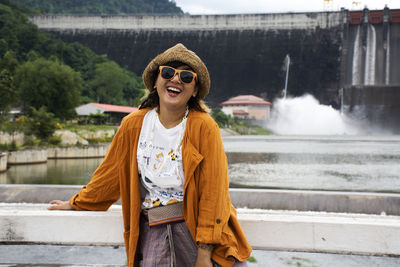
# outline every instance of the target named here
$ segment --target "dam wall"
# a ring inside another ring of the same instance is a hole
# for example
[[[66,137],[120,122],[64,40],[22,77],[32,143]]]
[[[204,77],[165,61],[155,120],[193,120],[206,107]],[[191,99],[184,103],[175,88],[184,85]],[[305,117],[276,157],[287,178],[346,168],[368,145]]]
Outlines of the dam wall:
[[[53,15],[39,15],[31,16],[30,20],[41,29],[55,29],[59,30],[76,29],[86,29],[103,31],[112,29],[121,30],[133,30],[140,31],[147,30],[151,31],[158,30],[183,31],[187,30],[191,31],[196,30],[230,30],[249,29],[278,30],[307,29],[322,28],[330,28],[341,24],[341,12],[329,12],[315,13],[291,13],[269,14],[249,14],[227,15],[162,15],[156,16],[152,15],[140,16],[85,16]]]
[[[30,20],[40,28],[49,32],[52,37],[68,42],[79,42],[89,47],[99,54],[103,54],[139,75],[154,56],[179,42],[196,52],[205,62],[211,74],[211,89],[206,101],[212,108],[231,97],[242,94],[251,94],[260,96],[271,101],[282,96],[285,80],[285,72],[284,59],[290,54],[291,61],[287,89],[289,97],[310,94],[314,95],[320,103],[350,112],[356,118],[364,118],[374,124],[381,124],[392,129],[398,125],[398,90],[400,83],[400,10],[370,10],[366,9],[358,11],[321,12],[299,13],[217,15],[128,16],[49,16],[37,15],[31,16]],[[387,120],[387,114],[394,119]]]
[[[343,12],[310,13],[250,14],[243,15],[157,16],[30,16],[31,21],[55,37],[67,42],[79,42],[89,47],[99,54],[106,54],[111,59],[140,75],[150,60],[159,53],[179,42],[196,52],[204,61],[209,69],[211,77],[211,89],[207,101],[209,105],[215,106],[232,96],[242,94],[260,95],[271,100],[280,95],[284,86],[285,75],[282,66],[286,55],[290,54],[292,60],[288,88],[289,94],[296,96],[308,92],[317,96],[322,102],[329,103],[336,100],[339,80],[339,66]]]

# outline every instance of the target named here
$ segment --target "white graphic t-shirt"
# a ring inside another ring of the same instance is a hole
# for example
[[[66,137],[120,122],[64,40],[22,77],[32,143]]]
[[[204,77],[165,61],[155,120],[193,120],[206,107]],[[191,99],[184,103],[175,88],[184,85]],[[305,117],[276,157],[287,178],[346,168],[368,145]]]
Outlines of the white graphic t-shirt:
[[[145,115],[139,139],[137,154],[137,159],[140,178],[142,184],[145,190],[145,198],[142,204],[143,208],[150,208],[174,203],[183,201],[184,180],[184,176],[181,153],[183,135],[185,130],[187,113],[181,123],[171,129],[166,129],[161,123],[154,108]]]

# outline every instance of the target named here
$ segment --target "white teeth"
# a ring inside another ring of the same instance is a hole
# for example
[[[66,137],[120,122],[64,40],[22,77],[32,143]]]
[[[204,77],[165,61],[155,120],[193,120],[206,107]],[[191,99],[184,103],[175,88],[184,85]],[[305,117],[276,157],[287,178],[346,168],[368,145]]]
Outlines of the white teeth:
[[[181,92],[179,89],[171,87],[168,87],[167,90],[179,93]]]

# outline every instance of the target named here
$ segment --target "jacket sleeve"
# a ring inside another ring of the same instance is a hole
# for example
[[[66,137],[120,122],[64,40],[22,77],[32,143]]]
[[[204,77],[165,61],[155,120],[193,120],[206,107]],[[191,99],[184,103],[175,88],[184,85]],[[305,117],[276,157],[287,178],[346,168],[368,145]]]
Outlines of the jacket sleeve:
[[[120,198],[119,177],[119,165],[125,156],[126,152],[124,151],[123,136],[122,125],[114,137],[109,149],[108,150],[104,159],[93,175],[89,183],[81,189],[79,193],[72,197],[69,202],[76,210],[106,210]]]
[[[199,192],[198,215],[198,222],[196,232],[196,242],[212,244],[221,244],[221,239],[222,229],[228,222],[230,214],[229,180],[228,173],[227,161],[219,129],[216,123],[214,123],[202,140],[200,152],[203,156],[203,159],[199,166],[198,188]]]

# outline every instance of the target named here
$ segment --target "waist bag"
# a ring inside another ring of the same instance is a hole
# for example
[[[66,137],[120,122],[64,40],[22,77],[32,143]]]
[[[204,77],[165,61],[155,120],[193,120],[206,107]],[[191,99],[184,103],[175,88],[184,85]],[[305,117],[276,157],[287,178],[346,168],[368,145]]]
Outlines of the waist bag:
[[[160,225],[168,223],[184,221],[183,210],[183,205],[182,201],[177,203],[171,204],[169,205],[156,207],[149,209],[143,210],[142,212],[148,220],[149,222],[149,226],[151,227]]]

